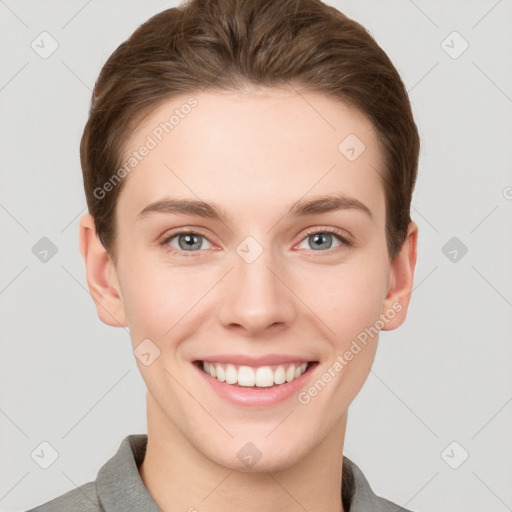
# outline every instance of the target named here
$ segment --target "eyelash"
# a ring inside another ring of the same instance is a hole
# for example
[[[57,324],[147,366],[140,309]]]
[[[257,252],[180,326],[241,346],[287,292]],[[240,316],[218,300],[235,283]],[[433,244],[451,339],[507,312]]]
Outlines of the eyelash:
[[[336,236],[342,244],[337,247],[323,251],[315,251],[310,249],[311,252],[316,253],[326,253],[331,254],[340,250],[351,248],[353,245],[341,231],[335,228],[325,228],[321,229],[315,228],[309,228],[306,232],[299,242],[299,243],[311,236],[317,234],[332,234]],[[198,252],[199,253],[203,252],[203,250],[195,251],[186,251],[178,250],[168,245],[171,240],[177,236],[182,235],[198,235],[208,240],[206,236],[198,232],[184,228],[173,232],[162,241],[161,244],[168,252],[186,257],[196,257]]]

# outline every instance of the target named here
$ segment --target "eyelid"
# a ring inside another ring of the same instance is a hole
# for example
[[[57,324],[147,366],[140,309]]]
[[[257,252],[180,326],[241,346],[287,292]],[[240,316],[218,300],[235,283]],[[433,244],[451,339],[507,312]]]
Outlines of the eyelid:
[[[170,252],[177,253],[187,256],[195,253],[199,253],[204,252],[204,250],[192,251],[182,251],[170,246],[170,241],[176,237],[180,235],[192,234],[193,235],[198,235],[207,240],[211,245],[215,246],[216,244],[213,243],[207,235],[202,232],[201,228],[193,227],[189,227],[175,228],[163,235],[163,240],[158,245],[162,246]]]
[[[316,227],[307,228],[305,232],[302,234],[300,239],[297,243],[301,242],[306,238],[315,234],[321,233],[325,233],[332,234],[338,237],[344,244],[349,245],[353,245],[355,242],[354,237],[347,231],[343,229],[334,227],[324,226],[314,226]]]
[[[348,249],[353,246],[355,242],[352,235],[345,230],[339,228],[324,226],[316,226],[308,228],[300,235],[300,239],[293,245],[294,248],[310,236],[321,233],[331,234],[339,238],[340,246],[324,251],[315,251],[311,249],[305,249],[311,253],[331,254],[342,248]],[[198,235],[206,239],[210,244],[215,245],[209,238],[209,237],[202,232],[201,228],[191,227],[174,228],[169,234],[164,235],[164,238],[160,245],[165,247],[169,252],[181,255],[188,256],[198,255],[207,249],[195,251],[187,251],[179,250],[169,245],[170,241],[177,236],[184,234],[191,234]]]

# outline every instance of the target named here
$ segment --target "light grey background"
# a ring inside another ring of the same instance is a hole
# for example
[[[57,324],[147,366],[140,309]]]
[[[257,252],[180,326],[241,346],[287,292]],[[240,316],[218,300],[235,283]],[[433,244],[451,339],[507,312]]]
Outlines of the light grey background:
[[[373,370],[350,411],[345,451],[362,469],[376,493],[416,511],[512,511],[512,323],[512,216],[512,65],[512,1],[345,0],[328,2],[366,26],[395,63],[408,89],[422,140],[419,175],[412,214],[420,229],[416,280],[408,320],[398,331],[383,332]],[[2,341],[0,426],[1,430],[0,511],[22,511],[94,479],[100,466],[115,453],[124,435],[146,432],[145,388],[132,355],[128,331],[101,324],[88,291],[77,239],[78,217],[87,211],[77,149],[87,114],[92,87],[108,55],[141,23],[154,14],[177,3],[158,0],[132,1],[41,1],[0,0],[1,197],[0,220],[2,231],[0,288]],[[58,42],[58,49],[45,60],[30,47],[45,30]],[[60,455],[45,471],[30,456],[46,440]],[[31,250],[42,237],[50,238],[58,252],[44,264]],[[465,255],[455,247],[442,248],[454,236],[469,249]],[[470,45],[464,53],[453,59],[465,44],[455,31]],[[460,463],[466,450],[470,457],[455,470]]]

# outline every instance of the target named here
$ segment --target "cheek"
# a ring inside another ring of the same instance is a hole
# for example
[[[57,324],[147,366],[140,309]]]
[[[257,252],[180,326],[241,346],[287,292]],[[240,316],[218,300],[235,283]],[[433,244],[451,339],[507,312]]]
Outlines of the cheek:
[[[328,272],[316,272],[313,278],[302,279],[301,290],[298,295],[306,298],[305,303],[328,326],[329,336],[339,345],[339,350],[349,340],[367,327],[374,324],[379,317],[385,295],[385,287],[387,280],[387,275],[385,265],[375,260],[362,265],[332,267]]]
[[[310,286],[307,291],[311,304],[316,304],[312,308],[329,328],[326,333],[331,349],[322,374],[318,378],[323,382],[319,384],[314,383],[312,387],[321,389],[325,386],[330,391],[322,392],[317,404],[320,410],[329,407],[332,413],[328,421],[334,423],[338,419],[340,411],[344,411],[357,395],[367,378],[376,353],[379,333],[375,326],[380,317],[386,282],[385,266],[373,261],[373,267],[349,268],[339,269],[338,274],[315,282],[322,285],[323,291],[317,286]],[[305,393],[316,393],[316,389],[309,389]]]
[[[206,265],[202,266],[171,265],[162,257],[155,257],[142,253],[132,254],[129,263],[126,259],[121,278],[125,311],[127,315],[132,342],[134,348],[145,339],[149,339],[157,345],[161,352],[174,352],[180,349],[182,340],[192,335],[202,323],[203,316],[208,315],[211,310],[208,305],[214,295],[210,293],[219,279],[219,271]]]
[[[134,342],[140,337],[147,338],[163,339],[169,331],[180,319],[184,317],[201,295],[205,293],[208,279],[204,280],[200,272],[192,274],[176,267],[166,266],[159,262],[153,262],[149,259],[134,257],[124,269],[122,284],[124,306],[129,320],[130,328]]]
[[[197,305],[196,316],[202,311],[207,300],[201,305],[197,303],[209,292],[222,273],[208,265],[198,266],[170,265],[161,256],[151,257],[141,251],[140,255],[133,252],[120,269],[124,303],[134,345],[146,338],[157,340],[171,340],[174,326],[185,329],[194,316],[194,309]],[[374,324],[381,311],[387,274],[385,262],[365,254],[352,263],[329,266],[309,265],[293,271],[285,278],[300,300],[292,294],[287,298],[308,316],[313,312],[319,326],[323,323],[326,328],[325,335],[338,345],[337,350],[367,327]]]

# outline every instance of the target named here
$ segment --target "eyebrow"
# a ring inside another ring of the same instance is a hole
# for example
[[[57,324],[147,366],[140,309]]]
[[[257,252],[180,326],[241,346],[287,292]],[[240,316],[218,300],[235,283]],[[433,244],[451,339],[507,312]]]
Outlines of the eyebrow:
[[[137,216],[138,219],[142,219],[153,213],[176,214],[187,214],[204,218],[209,218],[223,222],[227,222],[230,216],[223,207],[214,203],[208,203],[200,200],[190,199],[165,198],[152,203],[145,207]],[[363,203],[358,199],[341,194],[326,194],[307,199],[301,199],[291,204],[285,217],[302,217],[341,210],[355,210],[360,211],[373,218],[371,210]]]

